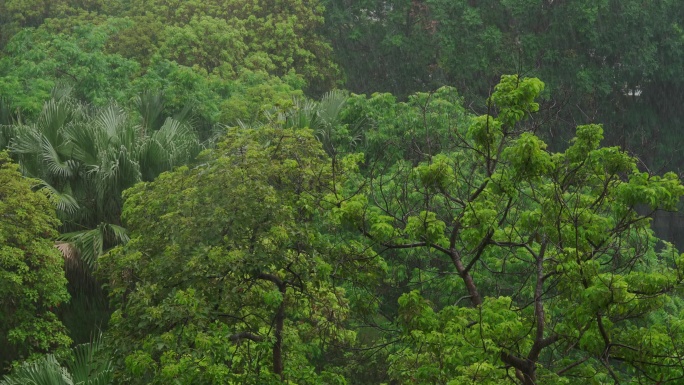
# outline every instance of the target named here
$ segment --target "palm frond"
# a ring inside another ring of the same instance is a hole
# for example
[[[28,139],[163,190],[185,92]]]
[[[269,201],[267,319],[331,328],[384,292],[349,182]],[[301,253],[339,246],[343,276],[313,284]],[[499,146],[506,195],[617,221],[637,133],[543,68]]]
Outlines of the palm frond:
[[[71,195],[65,192],[60,192],[47,182],[40,180],[36,186],[38,190],[42,191],[45,193],[58,211],[68,214],[73,214],[79,209],[79,205],[75,198]]]
[[[73,93],[74,86],[69,83],[64,81],[58,81],[52,89],[51,92],[51,98],[55,100],[60,101],[64,99],[69,99]]]
[[[68,99],[51,99],[44,103],[43,109],[39,117],[36,125],[43,136],[44,135],[52,144],[60,142],[60,138],[59,137],[61,128],[69,122],[73,117],[74,108]]]
[[[60,178],[70,178],[73,174],[73,169],[78,165],[72,160],[62,160],[60,155],[52,143],[44,135],[41,139],[41,152],[42,160],[47,167],[47,169],[51,175]]]
[[[0,385],[109,385],[113,379],[113,371],[111,359],[105,356],[101,356],[97,353],[101,350],[102,335],[100,335],[90,343],[78,345],[72,349],[71,354],[66,361],[66,366],[62,367],[53,354],[49,354],[33,362],[27,362],[14,370],[11,374],[7,375],[0,381]]]
[[[114,244],[124,244],[128,242],[130,238],[126,229],[120,226],[112,224],[106,224],[106,228],[109,233]]]
[[[291,110],[287,112],[286,116],[285,127],[292,128],[306,128],[317,129],[318,123],[317,105],[316,102],[307,98],[295,98],[293,104],[294,104]]]
[[[144,141],[139,148],[138,154],[143,180],[148,181],[153,179],[162,172],[170,170],[178,165],[187,163],[195,157],[201,149],[201,145],[197,136],[190,126],[172,118],[167,118],[163,126]]]
[[[11,142],[16,134],[15,126],[9,124],[4,125],[0,125],[0,151],[8,148]],[[0,122],[2,119],[0,116]]]
[[[11,102],[5,97],[0,97],[0,125],[12,125],[16,123],[18,119],[18,114],[13,110]]]
[[[88,230],[81,231],[62,234],[59,238],[59,240],[67,242],[71,244],[77,250],[81,260],[92,269],[95,267],[97,260],[103,253],[104,238],[104,234],[101,228],[98,226],[97,228]]]
[[[75,385],[71,377],[65,368],[61,367],[53,355],[49,354],[44,357],[36,361],[26,363],[14,370],[11,374],[7,375],[0,381],[0,385]]]
[[[326,93],[321,99],[316,108],[320,119],[326,125],[333,126],[339,123],[340,113],[346,104],[348,97],[348,92],[340,90],[333,90]]]
[[[106,134],[96,125],[85,123],[79,124],[70,124],[64,128],[64,134],[71,146],[70,154],[77,160],[87,166],[97,164],[99,152],[103,142],[106,143]]]
[[[82,261],[88,265],[91,269],[95,267],[97,260],[103,253],[105,245],[110,246],[127,243],[130,239],[127,232],[123,227],[113,224],[103,222],[93,229],[62,234],[58,240],[70,243],[71,247],[70,252],[78,251],[75,255],[78,255]]]
[[[55,242],[55,247],[59,250],[62,255],[65,262],[65,270],[70,271],[76,271],[81,270],[82,264],[80,258],[80,254],[78,248],[73,244],[69,242],[61,241]]]
[[[111,383],[113,376],[113,372],[111,360],[104,358],[100,358],[97,353],[101,350],[102,335],[100,334],[90,343],[78,345],[72,349],[72,356],[67,360],[66,365],[70,372],[75,385],[105,385]]]
[[[165,107],[165,99],[162,91],[147,90],[138,95],[135,99],[135,105],[142,119],[142,126],[145,132],[153,131],[160,128],[164,121],[163,115]]]
[[[40,154],[42,149],[42,135],[35,126],[25,126],[21,125],[13,128],[15,135],[9,144],[10,150],[14,153],[22,155],[33,154]]]
[[[124,110],[120,107],[114,104],[112,104],[107,107],[103,108],[97,116],[95,122],[107,135],[110,139],[119,137],[118,133],[122,125],[127,123],[128,118]]]

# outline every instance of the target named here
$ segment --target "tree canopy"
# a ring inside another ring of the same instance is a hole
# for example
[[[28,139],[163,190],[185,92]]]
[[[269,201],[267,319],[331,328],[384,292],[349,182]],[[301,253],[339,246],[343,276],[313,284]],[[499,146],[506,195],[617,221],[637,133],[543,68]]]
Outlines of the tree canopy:
[[[198,166],[181,168],[128,191],[124,213],[125,223],[131,231],[131,242],[109,253],[101,262],[117,309],[111,318],[111,335],[125,362],[126,371],[121,381],[129,383],[166,383],[173,380],[189,383],[278,383],[283,380],[306,384],[342,381],[334,372],[328,372],[320,357],[327,345],[334,342],[343,343],[355,335],[342,324],[349,312],[343,288],[336,286],[332,278],[341,261],[336,259],[338,245],[331,244],[321,232],[325,219],[320,207],[322,196],[335,187],[330,163],[310,130],[265,126],[258,129],[231,130],[217,149],[203,155]]]
[[[681,92],[684,1],[409,0],[363,1],[336,0],[0,0],[0,152],[0,213],[0,347],[1,383],[72,384],[519,384],[679,384],[684,377],[682,217]]]
[[[52,206],[46,196],[32,191],[32,183],[21,175],[16,164],[11,161],[6,152],[0,152],[0,343],[3,347],[0,356],[0,364],[4,367],[14,360],[66,347],[71,342],[64,327],[55,314],[56,307],[69,301],[63,267],[64,261],[52,240],[58,235],[56,229],[59,224]]]
[[[414,289],[399,296],[396,322],[400,343],[389,352],[390,376],[404,383],[571,383],[588,381],[677,381],[683,373],[679,358],[681,300],[676,292],[682,281],[683,256],[671,244],[659,242],[650,229],[650,216],[657,210],[675,210],[684,190],[676,174],[650,175],[637,169],[635,159],[615,147],[600,147],[604,129],[597,125],[579,126],[570,146],[562,153],[548,152],[546,144],[520,123],[540,107],[534,100],[545,85],[538,80],[504,76],[489,100],[491,113],[472,118],[469,126],[456,127],[452,144],[434,155],[426,144],[417,149],[424,158],[416,164],[402,159],[387,168],[372,168],[361,194],[340,203],[341,213],[380,248],[405,253],[400,259],[387,259],[401,281]]]

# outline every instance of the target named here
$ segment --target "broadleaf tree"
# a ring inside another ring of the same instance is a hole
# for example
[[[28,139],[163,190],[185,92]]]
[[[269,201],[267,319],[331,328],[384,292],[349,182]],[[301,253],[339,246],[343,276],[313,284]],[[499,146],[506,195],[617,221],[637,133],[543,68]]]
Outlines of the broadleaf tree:
[[[123,215],[125,225],[131,230],[131,241],[101,258],[100,272],[107,281],[115,311],[110,322],[109,336],[120,355],[118,376],[124,383],[221,383],[261,384],[287,382],[301,384],[344,383],[344,379],[322,359],[332,344],[344,345],[354,339],[354,332],[343,327],[349,311],[345,291],[332,278],[354,271],[358,274],[377,275],[381,268],[373,267],[364,260],[379,261],[374,255],[354,260],[351,255],[368,251],[334,243],[322,231],[330,219],[321,208],[322,198],[331,192],[341,174],[333,175],[331,163],[310,129],[289,128],[276,121],[256,129],[230,129],[217,149],[201,155],[198,165],[162,174],[155,181],[139,184],[127,192]]]
[[[0,152],[0,343],[3,347],[0,351],[0,372],[4,371],[10,362],[39,353],[52,352],[68,347],[71,341],[67,335],[65,328],[54,313],[58,306],[69,301],[63,267],[64,263],[60,253],[54,245],[54,240],[58,235],[56,229],[59,223],[51,204],[44,194],[32,191],[32,182],[22,177],[17,165],[12,162],[6,152]]]
[[[524,121],[533,118],[539,106],[535,100],[545,85],[538,79],[504,75],[488,101],[488,114],[472,118],[469,126],[454,126],[450,144],[442,143],[439,153],[431,153],[425,144],[415,152],[424,156],[417,161],[393,160],[384,167],[368,167],[366,181],[352,191],[357,194],[338,201],[339,214],[376,244],[392,270],[405,260],[396,258],[402,251],[413,270],[398,303],[397,332],[389,332],[388,374],[401,383],[444,384],[475,383],[479,384],[600,383],[660,383],[680,381],[684,373],[680,358],[682,329],[680,288],[684,277],[684,256],[671,245],[656,238],[650,228],[650,218],[657,210],[675,210],[684,190],[675,173],[656,176],[638,169],[636,159],[616,147],[601,147],[603,127],[593,124],[577,127],[577,134],[564,152],[550,152]]]

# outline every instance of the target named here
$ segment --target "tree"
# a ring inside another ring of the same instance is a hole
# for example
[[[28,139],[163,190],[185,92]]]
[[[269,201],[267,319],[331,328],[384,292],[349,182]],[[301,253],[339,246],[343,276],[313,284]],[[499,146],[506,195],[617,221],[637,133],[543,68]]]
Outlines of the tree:
[[[242,70],[265,71],[272,75],[283,76],[293,71],[303,77],[309,85],[328,85],[334,82],[336,67],[331,60],[331,49],[317,31],[323,23],[323,7],[315,0],[290,0],[283,2],[268,0],[242,1],[228,0],[197,1],[157,0],[151,2],[139,1],[110,4],[105,11],[113,16],[126,17],[134,23],[129,29],[121,31],[112,41],[111,47],[115,51],[144,63],[156,54],[160,54],[164,59],[175,60],[184,65],[200,68],[208,73],[219,74],[228,80]]]
[[[390,92],[401,100],[414,92],[431,90],[447,84],[439,65],[440,42],[435,35],[440,21],[431,18],[429,2],[411,0],[367,1],[324,0],[326,22],[323,26],[323,35],[331,42],[335,59],[339,64],[345,75],[345,88],[358,93]]]
[[[101,353],[101,340],[99,337],[90,343],[78,345],[70,350],[66,357],[64,366],[62,366],[54,354],[49,354],[34,361],[25,362],[11,373],[0,380],[0,385],[107,385],[111,384],[112,379],[111,360],[97,356]]]
[[[346,86],[353,92],[392,92],[401,99],[415,92],[447,85],[456,87],[475,107],[482,106],[502,73],[520,73],[545,79],[547,86],[541,111],[546,119],[554,120],[556,124],[546,126],[545,138],[556,151],[563,148],[577,124],[602,122],[613,128],[606,133],[608,142],[634,151],[651,167],[681,168],[682,159],[677,150],[682,146],[678,128],[681,120],[680,99],[682,56],[681,22],[684,6],[677,1],[642,2],[638,0],[610,1],[472,0],[421,0],[365,1],[327,0],[325,35],[332,43],[336,56],[347,77]]]
[[[160,173],[191,161],[201,148],[196,136],[189,124],[167,117],[160,126],[159,112],[149,108],[144,110],[140,101],[142,123],[138,124],[124,109],[116,105],[112,105],[98,109],[92,109],[57,91],[54,97],[46,102],[35,124],[18,124],[11,127],[9,149],[17,158],[24,174],[40,180],[40,188],[46,191],[53,202],[63,223],[62,230],[73,233],[64,236],[79,243],[81,256],[91,266],[104,249],[127,239],[124,229],[120,227],[121,197],[123,190],[142,180],[151,180]],[[155,113],[156,124],[151,124],[148,115]]]
[[[0,156],[0,343],[3,347],[0,358],[4,370],[9,362],[35,354],[53,351],[65,348],[71,342],[62,323],[58,319],[52,310],[69,300],[63,268],[63,260],[58,250],[54,246],[54,240],[57,236],[56,228],[59,224],[52,206],[46,196],[40,193],[33,192],[31,182],[20,175],[17,165],[13,164],[5,151]]]
[[[44,102],[50,98],[51,91],[58,85],[70,85],[73,96],[85,102],[103,106],[113,101],[124,102],[131,96],[130,82],[140,69],[139,64],[116,54],[109,54],[104,51],[108,36],[121,27],[120,23],[113,21],[97,26],[89,25],[76,27],[68,34],[54,33],[47,28],[27,29],[13,36],[0,57],[0,94],[7,98],[12,108],[21,110],[22,114],[29,118],[36,116],[40,111]]]
[[[19,163],[23,174],[37,180],[37,188],[48,196],[62,222],[58,245],[67,260],[66,269],[72,301],[60,310],[60,317],[69,328],[72,338],[78,342],[86,341],[95,329],[105,323],[109,315],[106,298],[90,273],[100,255],[113,246],[128,240],[128,236],[120,221],[122,191],[142,180],[151,180],[162,172],[192,161],[201,148],[196,134],[188,123],[168,117],[153,104],[149,95],[141,95],[138,102],[139,111],[127,111],[116,105],[100,108],[95,108],[78,102],[69,96],[68,92],[57,89],[33,123],[19,123],[4,127],[9,138],[8,148]]]
[[[554,153],[520,122],[538,110],[535,100],[545,85],[538,80],[504,75],[489,100],[488,114],[473,118],[469,127],[455,127],[452,145],[433,155],[423,147],[424,159],[416,164],[400,160],[390,168],[371,168],[361,194],[339,202],[340,214],[376,244],[379,249],[406,253],[411,266],[410,281],[413,289],[399,297],[398,333],[387,337],[400,340],[389,353],[390,376],[402,382],[431,384],[440,383],[517,384],[611,382],[658,383],[662,381],[678,381],[684,374],[680,361],[682,322],[680,310],[683,303],[678,291],[684,278],[684,257],[672,245],[658,241],[650,229],[650,218],[657,210],[675,210],[684,190],[675,173],[656,176],[638,170],[636,160],[616,147],[600,147],[603,131],[600,125],[578,126],[576,137],[564,152]],[[390,266],[403,263],[388,256]]]
[[[61,26],[63,31],[67,30],[75,25],[86,21],[91,23],[99,17],[98,13],[102,7],[102,0],[87,0],[83,1],[65,0],[44,1],[38,0],[7,0],[0,3],[0,48],[4,47],[7,42],[18,32],[25,28],[36,28],[45,23],[55,23]]]
[[[202,155],[197,166],[163,174],[153,182],[139,184],[127,192],[123,215],[126,225],[131,231],[131,241],[101,258],[101,273],[107,279],[115,311],[110,322],[109,335],[122,358],[118,363],[120,380],[129,383],[236,383],[261,384],[285,381],[301,384],[326,383],[344,383],[321,358],[331,342],[342,343],[353,339],[353,332],[344,329],[342,322],[348,313],[344,290],[334,284],[333,276],[349,273],[376,275],[378,270],[359,256],[364,251],[333,242],[321,232],[326,220],[320,207],[323,196],[332,190],[339,175],[333,175],[331,164],[310,130],[287,128],[276,123],[255,129],[231,129],[217,149]]]

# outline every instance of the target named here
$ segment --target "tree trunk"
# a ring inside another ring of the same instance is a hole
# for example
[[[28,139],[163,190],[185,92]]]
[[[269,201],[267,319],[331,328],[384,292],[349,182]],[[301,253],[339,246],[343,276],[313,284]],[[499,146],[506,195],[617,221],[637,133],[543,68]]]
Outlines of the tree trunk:
[[[284,381],[284,372],[283,374],[284,367],[282,353],[282,345],[285,314],[285,300],[286,288],[284,284],[282,285],[278,285],[282,296],[282,301],[279,307],[274,320],[275,328],[275,342],[273,348],[273,372],[280,377],[281,381]]]

